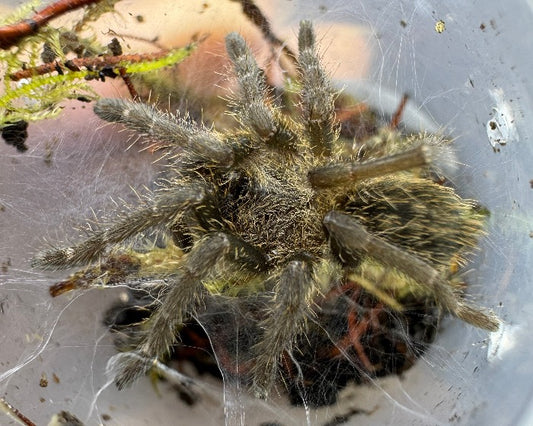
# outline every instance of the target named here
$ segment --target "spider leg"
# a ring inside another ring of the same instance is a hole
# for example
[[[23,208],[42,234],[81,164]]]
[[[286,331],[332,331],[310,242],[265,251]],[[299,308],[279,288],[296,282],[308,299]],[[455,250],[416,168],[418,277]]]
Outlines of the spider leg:
[[[274,291],[274,297],[272,310],[268,314],[267,318],[260,323],[264,333],[260,341],[254,346],[255,358],[255,364],[252,370],[253,390],[257,396],[265,398],[276,380],[278,367],[282,354],[286,351],[290,351],[297,335],[305,331],[307,318],[311,314],[310,307],[317,292],[317,285],[314,273],[313,263],[311,259],[291,260],[282,270],[278,278]]]
[[[301,84],[302,88],[300,94],[303,111],[303,117],[306,123],[305,131],[313,151],[316,155],[326,156],[331,154],[331,148],[338,136],[339,124],[335,122],[335,100],[336,94],[326,73],[322,68],[315,47],[315,35],[310,21],[301,21],[299,33],[299,55],[298,59],[301,77]]]
[[[176,339],[176,330],[188,317],[193,316],[205,297],[206,291],[202,281],[223,257],[228,253],[231,246],[229,239],[223,232],[208,235],[196,244],[186,256],[183,264],[178,273],[169,278],[173,281],[169,286],[169,290],[163,297],[163,302],[149,320],[150,331],[138,347],[139,357],[129,358],[120,366],[116,378],[117,388],[122,389],[151,368],[153,360],[164,356]]]
[[[80,264],[86,264],[97,259],[103,253],[107,246],[119,243],[149,228],[164,222],[168,222],[182,210],[191,205],[199,205],[205,197],[205,190],[199,185],[191,185],[158,192],[154,201],[126,214],[119,220],[107,228],[93,233],[88,239],[74,246],[64,248],[47,250],[37,254],[32,261],[32,266],[40,269],[66,268]]]
[[[436,150],[425,144],[421,144],[411,149],[395,154],[364,162],[353,162],[334,164],[313,169],[308,173],[308,178],[312,186],[316,188],[325,188],[349,184],[366,179],[383,176],[389,174],[410,169],[429,165],[432,161]]]
[[[264,264],[265,259],[257,259],[258,252],[253,248],[232,235],[221,232],[208,234],[198,241],[186,255],[178,273],[168,279],[172,279],[159,307],[148,321],[149,330],[139,345],[135,356],[125,356],[116,376],[117,387],[121,389],[149,370],[157,359],[165,356],[176,339],[176,332],[179,326],[183,324],[185,320],[195,315],[199,307],[203,305],[208,292],[204,286],[204,282],[220,265],[224,270],[224,259],[241,267],[249,269],[260,269],[260,265]]]
[[[231,33],[226,36],[226,48],[231,61],[232,61],[240,88],[240,95],[233,105],[237,118],[244,128],[251,129],[259,144],[264,143],[271,146],[296,149],[297,136],[290,128],[289,123],[273,108],[268,105],[272,99],[266,83],[263,71],[260,69],[244,39],[238,33]]]
[[[167,143],[166,147],[175,151],[179,148],[184,148],[184,153],[187,157],[187,163],[194,164],[206,164],[212,167],[230,167],[234,161],[234,154],[232,148],[221,140],[215,133],[195,124],[187,119],[176,117],[158,110],[154,107],[146,104],[118,99],[101,99],[95,104],[94,111],[104,121],[121,123],[130,129],[161,142]]]
[[[449,283],[446,279],[442,278],[441,273],[428,263],[416,256],[370,233],[353,217],[347,214],[331,211],[324,217],[324,224],[332,239],[341,247],[348,252],[352,251],[366,254],[385,265],[396,269],[410,277],[418,283],[431,291],[437,303],[453,315],[475,326],[491,331],[498,330],[499,320],[493,313],[485,311],[461,299],[460,295]]]

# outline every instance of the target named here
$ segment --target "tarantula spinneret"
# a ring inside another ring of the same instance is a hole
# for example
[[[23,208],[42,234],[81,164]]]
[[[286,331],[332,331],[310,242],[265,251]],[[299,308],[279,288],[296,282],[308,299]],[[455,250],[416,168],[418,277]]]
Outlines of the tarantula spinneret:
[[[434,181],[434,166],[450,150],[443,138],[426,134],[405,138],[392,130],[380,132],[350,153],[340,145],[334,106],[337,93],[318,60],[312,23],[303,20],[299,29],[300,119],[284,115],[275,104],[261,71],[242,37],[234,32],[226,36],[226,45],[240,88],[231,106],[239,128],[220,132],[197,125],[184,118],[169,116],[146,104],[116,99],[98,100],[94,112],[105,121],[120,123],[164,145],[169,161],[168,169],[141,206],[121,212],[115,221],[74,246],[40,252],[33,261],[38,268],[61,268],[94,262],[104,264],[109,248],[161,225],[183,254],[180,260],[166,266],[161,272],[151,272],[138,287],[154,281],[160,288],[156,306],[136,344],[135,356],[125,357],[115,380],[121,388],[147,371],[154,359],[164,358],[176,339],[177,331],[186,320],[197,315],[212,298],[208,283],[224,282],[251,289],[269,300],[259,319],[259,334],[252,347],[250,376],[255,394],[265,397],[277,380],[282,357],[295,349],[296,343],[316,320],[321,298],[348,278],[366,280],[369,265],[374,265],[373,286],[379,291],[382,277],[391,270],[430,297],[440,309],[476,326],[494,332],[500,323],[493,314],[466,301],[451,266],[464,263],[465,256],[474,249],[483,226],[483,216],[472,201],[462,199],[452,189]],[[128,272],[115,282],[128,282]]]

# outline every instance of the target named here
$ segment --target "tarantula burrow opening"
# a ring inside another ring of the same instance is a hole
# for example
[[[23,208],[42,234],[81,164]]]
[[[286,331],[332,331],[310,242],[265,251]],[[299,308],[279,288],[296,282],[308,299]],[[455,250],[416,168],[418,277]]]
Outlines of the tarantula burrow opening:
[[[236,312],[250,322],[243,372],[256,395],[265,397],[276,383],[283,381],[290,390],[298,380],[309,383],[312,372],[320,369],[318,360],[342,357],[369,376],[402,370],[410,358],[394,369],[397,358],[386,360],[378,354],[385,343],[399,353],[407,353],[408,337],[417,334],[415,316],[436,318],[434,311],[445,312],[477,327],[494,332],[500,323],[494,314],[467,301],[457,271],[483,234],[484,216],[474,201],[466,200],[435,179],[440,161],[445,161],[451,148],[443,137],[425,134],[405,136],[391,128],[384,128],[371,137],[353,144],[357,149],[347,150],[340,136],[334,106],[338,93],[319,62],[312,23],[302,20],[299,32],[299,103],[294,114],[283,114],[244,39],[234,32],[226,36],[226,46],[239,86],[229,109],[239,125],[232,129],[218,130],[199,125],[185,117],[171,116],[147,104],[117,99],[101,99],[93,109],[102,120],[119,123],[158,143],[169,165],[139,206],[124,208],[111,223],[91,232],[86,239],[70,247],[41,252],[33,259],[35,268],[59,268],[94,264],[54,287],[56,294],[68,288],[124,284],[151,297],[125,347],[139,356],[124,358],[115,379],[120,389],[148,371],[154,359],[166,359],[185,323],[208,312]],[[164,229],[167,243],[141,252],[132,249],[131,239],[155,229]],[[221,368],[232,369],[219,357]],[[229,349],[229,339],[218,348]],[[401,329],[407,341],[400,341]]]

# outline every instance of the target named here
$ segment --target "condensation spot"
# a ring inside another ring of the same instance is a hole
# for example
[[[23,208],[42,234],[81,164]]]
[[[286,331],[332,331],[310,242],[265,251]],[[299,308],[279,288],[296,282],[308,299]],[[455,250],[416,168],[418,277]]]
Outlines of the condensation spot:
[[[504,94],[502,89],[496,89],[489,92],[496,105],[492,109],[492,118],[489,119],[486,125],[487,136],[491,145],[495,151],[499,151],[499,146],[504,145],[510,142],[515,142],[519,140],[519,138],[515,123],[515,116],[509,102],[504,99]]]
[[[510,352],[516,344],[518,340],[518,336],[522,331],[522,327],[518,325],[501,324],[501,325],[498,331],[490,334],[490,336],[487,351],[487,360],[492,363],[503,359],[505,354]]]

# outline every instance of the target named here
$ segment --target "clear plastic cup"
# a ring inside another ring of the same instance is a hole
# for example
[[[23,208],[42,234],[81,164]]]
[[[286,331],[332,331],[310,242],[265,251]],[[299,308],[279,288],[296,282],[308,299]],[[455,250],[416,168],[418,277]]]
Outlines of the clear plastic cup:
[[[28,262],[47,238],[51,243],[77,237],[73,227],[90,216],[92,206],[111,212],[115,206],[111,198],[136,199],[130,189],[149,183],[154,173],[149,154],[132,149],[124,152],[124,136],[109,128],[102,129],[90,109],[70,102],[59,119],[30,126],[29,151],[21,155],[2,143],[0,149],[0,317],[3,340],[0,349],[0,390],[6,400],[38,424],[45,424],[55,412],[66,409],[88,424],[171,424],[193,422],[200,424],[255,424],[269,421],[284,424],[324,424],[336,416],[351,413],[346,424],[456,424],[525,425],[533,423],[531,375],[533,368],[529,347],[533,306],[531,279],[533,212],[532,96],[531,55],[533,51],[532,2],[429,2],[276,0],[256,2],[270,19],[274,33],[294,46],[299,19],[311,19],[317,28],[326,66],[330,68],[339,86],[389,115],[405,92],[411,96],[403,124],[415,130],[439,130],[453,137],[460,166],[450,178],[462,196],[479,200],[490,212],[487,234],[467,270],[468,291],[480,304],[492,308],[504,322],[499,332],[488,333],[446,317],[434,344],[418,363],[400,377],[390,377],[345,390],[338,405],[316,411],[290,406],[282,398],[266,402],[241,397],[215,380],[202,377],[197,380],[206,397],[192,408],[179,401],[167,384],[159,384],[155,391],[147,378],[124,392],[118,392],[105,374],[106,363],[115,352],[112,340],[102,323],[103,312],[121,295],[121,289],[80,292],[52,300],[47,287],[66,274],[33,271]],[[237,17],[240,6],[233,2],[191,2],[194,13],[173,1],[148,3],[140,0],[123,3],[125,21],[111,17],[112,28],[131,25],[130,18],[142,14],[147,24],[161,32],[165,41],[174,40],[176,28],[206,16],[207,28],[213,32],[246,31],[244,20],[218,22],[216,8],[230,8]]]

